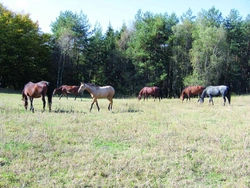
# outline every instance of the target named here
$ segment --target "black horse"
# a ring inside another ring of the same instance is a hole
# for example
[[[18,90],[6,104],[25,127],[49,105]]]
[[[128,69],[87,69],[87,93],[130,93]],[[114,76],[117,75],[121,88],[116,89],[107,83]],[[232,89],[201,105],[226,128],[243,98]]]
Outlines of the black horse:
[[[225,85],[222,85],[218,86],[210,86],[206,87],[205,91],[204,89],[199,100],[201,104],[202,102],[203,104],[205,96],[208,96],[209,98],[209,104],[211,101],[213,106],[214,105],[212,97],[215,96],[217,96],[222,95],[222,96],[224,100],[224,106],[226,102],[226,97],[228,100],[229,105],[231,101],[230,101],[231,96],[229,87]]]

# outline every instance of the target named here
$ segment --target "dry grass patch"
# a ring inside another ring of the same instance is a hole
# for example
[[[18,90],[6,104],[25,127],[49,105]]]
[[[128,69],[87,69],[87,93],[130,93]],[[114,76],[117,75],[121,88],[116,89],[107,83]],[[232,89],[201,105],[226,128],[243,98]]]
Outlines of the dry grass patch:
[[[179,99],[164,99],[159,103],[152,100],[143,102],[136,99],[114,99],[113,112],[107,111],[108,101],[104,99],[99,100],[100,113],[94,105],[91,113],[89,110],[92,99],[86,98],[82,101],[71,98],[58,100],[57,96],[53,98],[52,113],[46,112],[42,113],[42,103],[40,99],[34,99],[35,114],[24,110],[20,95],[0,93],[0,187],[95,187],[99,186],[108,187],[222,187],[250,187],[249,169],[250,161],[249,157],[250,151],[250,127],[249,96],[232,96],[232,105],[222,106],[222,98],[214,98],[215,106],[210,106],[206,98],[204,105],[198,105],[195,98],[190,102],[183,102]]]

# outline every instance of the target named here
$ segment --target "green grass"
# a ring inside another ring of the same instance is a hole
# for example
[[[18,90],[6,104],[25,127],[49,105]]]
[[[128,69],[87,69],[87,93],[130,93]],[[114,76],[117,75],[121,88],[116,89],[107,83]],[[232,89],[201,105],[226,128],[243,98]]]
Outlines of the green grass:
[[[108,102],[105,98],[99,100],[100,109],[99,113],[95,105],[90,113],[91,98],[77,99],[71,98],[58,100],[58,96],[53,98],[52,112],[42,112],[42,99],[34,99],[35,113],[25,111],[21,99],[21,94],[0,93],[0,187],[133,187],[250,187],[250,123],[250,96],[232,96],[232,104],[223,106],[221,97],[214,98],[214,106],[208,105],[208,98],[203,105],[196,104],[197,99],[182,103],[180,99],[164,99],[160,102],[151,100],[139,102],[136,98],[120,99],[115,98],[112,112],[108,111]]]

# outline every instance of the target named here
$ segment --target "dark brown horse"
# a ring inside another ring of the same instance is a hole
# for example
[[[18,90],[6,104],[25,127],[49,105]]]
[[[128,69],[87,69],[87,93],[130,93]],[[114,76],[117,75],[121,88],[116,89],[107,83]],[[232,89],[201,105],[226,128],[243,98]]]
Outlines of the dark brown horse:
[[[67,97],[68,100],[68,94],[72,94],[75,95],[75,101],[78,95],[79,97],[80,93],[78,92],[79,86],[71,86],[67,85],[63,85],[59,87],[55,89],[54,88],[53,95],[60,93],[61,94],[59,98],[60,100],[63,95]],[[82,101],[82,98],[81,99]]]
[[[162,98],[162,92],[160,88],[155,86],[151,87],[145,87],[141,89],[139,93],[138,100],[141,100],[142,97],[144,97],[144,102],[146,97],[148,100],[149,95],[150,96],[154,97],[154,102],[156,98],[159,98],[159,102]]]
[[[47,94],[48,100],[49,111],[51,111],[52,99],[52,90],[50,86],[49,87],[49,82],[45,81],[41,81],[36,83],[31,82],[27,83],[24,87],[23,91],[22,92],[22,99],[24,102],[25,109],[27,110],[28,104],[28,98],[30,101],[30,109],[33,113],[34,112],[33,101],[34,98],[38,98],[42,97],[43,105],[43,112],[45,109],[46,102],[45,97],[46,93]]]
[[[190,97],[192,96],[196,96],[196,95],[200,96],[205,88],[206,87],[200,86],[187,86],[187,87],[183,89],[181,95],[180,94],[180,99],[183,101],[186,97],[186,100],[189,100],[190,102]]]

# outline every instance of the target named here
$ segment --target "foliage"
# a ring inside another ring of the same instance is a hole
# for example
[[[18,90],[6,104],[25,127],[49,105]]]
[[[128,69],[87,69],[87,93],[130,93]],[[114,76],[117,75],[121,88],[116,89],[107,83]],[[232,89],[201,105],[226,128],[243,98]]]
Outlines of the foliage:
[[[0,82],[3,87],[8,87],[21,88],[26,82],[30,81],[34,81],[50,77],[50,72],[49,70],[51,66],[51,52],[49,44],[50,39],[50,35],[46,34],[42,34],[39,30],[38,23],[33,23],[28,14],[17,14],[8,10],[0,4],[0,68]]]
[[[87,17],[83,12],[77,13],[70,11],[63,11],[51,25],[52,34],[41,33],[38,23],[31,22],[29,15],[17,14],[8,10],[1,4],[0,9],[0,77],[1,87],[7,87],[21,89],[27,81],[37,81],[41,79],[48,80],[58,86],[64,84],[79,85],[79,81],[92,82],[98,85],[110,85],[114,86],[119,96],[136,95],[142,87],[156,85],[161,87],[166,97],[177,97],[186,85],[214,85],[225,84],[229,86],[233,92],[246,93],[250,90],[250,56],[249,48],[250,40],[250,14],[244,21],[238,11],[233,9],[225,19],[217,8],[213,7],[208,10],[202,10],[195,16],[190,8],[179,18],[173,12],[170,16],[168,13],[156,14],[139,10],[135,16],[133,24],[129,27],[124,23],[120,29],[114,30],[110,24],[105,32],[98,23],[92,28]]]
[[[59,17],[51,24],[53,35],[54,33],[55,40],[54,51],[57,53],[54,53],[54,58],[57,63],[57,86],[64,84],[66,78],[68,85],[73,84],[80,80],[81,76],[80,70],[84,63],[84,55],[85,55],[89,39],[90,31],[90,25],[88,21],[87,16],[81,12],[79,14],[68,11],[64,11],[66,12],[61,12]]]

